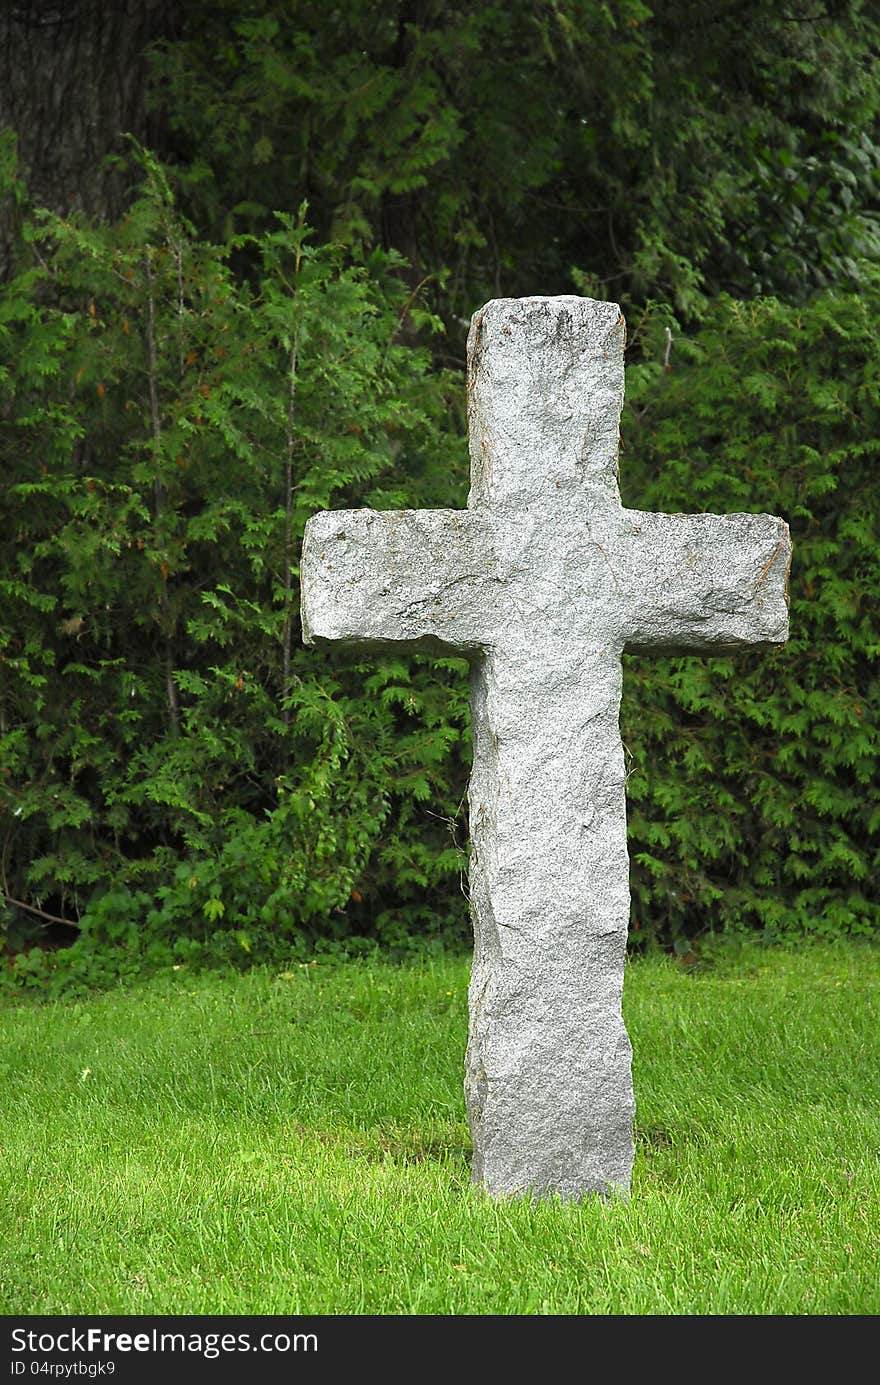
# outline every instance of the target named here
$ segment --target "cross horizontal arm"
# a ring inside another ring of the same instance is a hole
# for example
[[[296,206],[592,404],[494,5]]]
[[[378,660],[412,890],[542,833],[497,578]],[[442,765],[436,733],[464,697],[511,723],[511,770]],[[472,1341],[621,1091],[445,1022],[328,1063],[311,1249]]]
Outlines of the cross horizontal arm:
[[[308,521],[304,538],[301,573],[303,639],[308,644],[331,642],[439,651],[466,655],[483,647],[483,634],[498,586],[492,549],[483,526],[470,512],[450,510],[381,512],[362,509],[318,513]]]
[[[692,650],[719,651],[737,646],[784,643],[788,636],[788,577],[791,555],[788,526],[779,518],[764,514],[698,515],[669,515],[623,511],[631,535],[630,550],[624,559],[626,595],[625,647],[665,652]]]

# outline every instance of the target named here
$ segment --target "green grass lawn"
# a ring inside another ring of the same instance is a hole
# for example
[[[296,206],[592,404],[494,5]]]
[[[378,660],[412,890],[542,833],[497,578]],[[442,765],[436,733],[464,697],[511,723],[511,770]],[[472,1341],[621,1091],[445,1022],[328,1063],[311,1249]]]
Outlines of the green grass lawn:
[[[468,962],[452,958],[419,964],[329,963],[237,976],[186,973],[77,1003],[7,1007],[1,1017],[0,1313],[15,1313],[874,1314],[880,1312],[880,947],[836,945],[793,952],[747,949],[690,975],[668,960],[638,961],[628,968],[625,1004],[635,1051],[638,1149],[631,1202],[492,1201],[471,1190],[462,1091]]]

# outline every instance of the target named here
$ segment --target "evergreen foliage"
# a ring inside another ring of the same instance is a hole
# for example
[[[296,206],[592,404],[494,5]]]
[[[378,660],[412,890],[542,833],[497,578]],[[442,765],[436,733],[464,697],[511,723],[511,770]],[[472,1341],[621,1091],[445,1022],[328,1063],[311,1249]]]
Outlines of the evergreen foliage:
[[[369,658],[301,647],[296,563],[305,519],[321,507],[463,506],[468,486],[463,391],[464,320],[490,295],[578,291],[621,299],[631,325],[621,478],[626,503],[654,510],[766,510],[789,519],[794,542],[791,643],[738,659],[628,660],[624,696],[635,937],[682,940],[719,925],[779,934],[877,932],[877,626],[878,278],[878,19],[870,5],[819,0],[802,16],[766,0],[729,4],[653,6],[634,0],[468,5],[409,0],[337,7],[220,0],[188,6],[177,38],[152,53],[154,107],[167,134],[162,160],[137,146],[123,173],[133,186],[128,214],[112,223],[34,211],[15,169],[15,139],[0,136],[0,222],[14,267],[0,295],[0,924],[13,951],[55,924],[81,940],[65,965],[101,968],[222,957],[241,964],[315,944],[406,947],[408,937],[468,928],[463,883],[468,750],[466,665],[460,660]],[[17,957],[14,975],[40,981],[55,964],[33,953]]]
[[[635,925],[690,935],[721,923],[757,926],[768,938],[792,931],[877,933],[880,906],[874,885],[880,860],[878,686],[880,559],[876,483],[880,441],[880,376],[875,325],[880,307],[880,278],[875,274],[861,295],[827,292],[800,308],[765,299],[745,304],[721,297],[699,333],[676,343],[674,368],[645,364],[630,370],[621,473],[626,501],[657,511],[765,511],[787,517],[793,537],[789,643],[736,658],[629,659],[624,685],[623,736],[632,756],[628,786]]]
[[[182,35],[154,54],[155,103],[167,119],[195,218],[221,234],[266,223],[284,189],[308,197],[319,233],[361,248],[379,244],[399,250],[422,273],[442,276],[431,290],[444,319],[466,318],[489,297],[571,292],[573,275],[584,291],[631,306],[662,296],[693,320],[720,289],[741,297],[773,293],[798,301],[819,287],[861,283],[861,262],[880,250],[879,14],[860,0],[817,0],[807,6],[768,0],[600,0],[393,0],[379,7],[365,0],[334,6],[266,0],[213,0],[189,5]]]
[[[329,504],[432,504],[463,469],[463,449],[441,430],[448,381],[428,374],[428,354],[400,341],[402,321],[412,310],[392,257],[378,251],[356,268],[335,247],[312,245],[304,219],[279,218],[277,228],[248,243],[258,269],[247,283],[230,266],[243,241],[218,246],[199,240],[175,209],[161,168],[144,154],[144,192],[118,227],[45,216],[22,227],[33,260],[7,287],[0,326],[0,361],[6,397],[3,437],[2,638],[3,888],[12,923],[49,915],[77,924],[92,938],[133,943],[144,929],[154,939],[209,941],[214,952],[250,955],[260,932],[281,940],[347,929],[342,906],[363,899],[368,857],[378,899],[391,874],[396,901],[460,863],[441,823],[432,842],[406,836],[419,803],[442,796],[465,720],[463,691],[426,664],[367,666],[305,650],[300,641],[296,566],[305,518]]]

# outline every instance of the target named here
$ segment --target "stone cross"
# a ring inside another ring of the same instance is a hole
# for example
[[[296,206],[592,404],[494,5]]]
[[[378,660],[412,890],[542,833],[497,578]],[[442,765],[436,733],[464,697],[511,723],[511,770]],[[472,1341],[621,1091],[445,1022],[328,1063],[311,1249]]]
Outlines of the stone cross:
[[[468,407],[472,482],[467,510],[377,512],[366,509],[318,513],[307,524],[301,565],[303,637],[308,644],[337,641],[397,650],[436,650],[470,659],[473,763],[470,785],[470,895],[475,934],[465,1086],[476,1182],[495,1195],[556,1192],[567,1198],[628,1189],[634,1152],[631,1046],[620,1014],[629,906],[624,757],[618,723],[624,650],[663,653],[782,643],[787,637],[788,528],[767,514],[656,514],[624,509],[618,491],[619,418],[623,401],[625,324],[617,305],[564,295],[491,301],[474,316],[468,342]]]

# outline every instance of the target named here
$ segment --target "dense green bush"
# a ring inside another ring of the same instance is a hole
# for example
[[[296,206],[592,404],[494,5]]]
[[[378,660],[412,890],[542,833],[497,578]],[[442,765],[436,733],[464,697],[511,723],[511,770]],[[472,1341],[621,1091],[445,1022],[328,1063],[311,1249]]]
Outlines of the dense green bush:
[[[20,204],[20,267],[0,297],[0,506],[0,853],[5,927],[14,946],[54,917],[82,930],[77,953],[112,942],[122,965],[249,959],[359,935],[399,945],[409,936],[467,927],[462,888],[467,725],[465,664],[452,660],[358,658],[301,647],[296,564],[304,520],[323,506],[463,505],[467,487],[461,380],[435,370],[413,337],[436,326],[402,285],[397,258],[374,251],[357,267],[335,246],[315,244],[301,214],[257,236],[208,243],[178,214],[162,168],[141,151],[143,190],[118,226],[26,214],[5,146],[7,193]],[[876,827],[878,560],[875,477],[880,433],[880,366],[872,327],[880,309],[880,285],[867,268],[861,296],[827,292],[802,307],[718,299],[697,335],[676,340],[667,369],[661,364],[669,311],[649,306],[633,331],[621,471],[626,502],[661,510],[771,510],[792,523],[792,642],[772,652],[730,659],[628,660],[623,721],[628,755],[635,936],[692,936],[709,927],[741,924],[776,933],[876,931]],[[15,965],[38,981],[52,965],[32,954]]]
[[[300,642],[296,566],[305,518],[331,504],[428,504],[462,490],[464,449],[444,422],[448,380],[428,373],[428,354],[400,340],[405,317],[425,327],[401,283],[394,258],[377,253],[355,268],[334,247],[312,245],[302,219],[285,218],[258,240],[207,244],[176,214],[162,170],[144,154],[145,189],[118,227],[45,216],[22,224],[23,268],[5,288],[0,309],[0,369],[4,391],[0,557],[0,730],[3,886],[6,922],[20,934],[28,920],[66,919],[93,939],[133,945],[137,938],[207,941],[213,951],[250,956],[266,941],[349,932],[348,903],[388,937],[401,930],[394,913],[460,864],[445,824],[448,781],[465,774],[458,750],[465,721],[462,681],[424,663],[367,665],[306,651]],[[412,832],[414,817],[434,832]]]
[[[644,930],[694,933],[721,924],[745,923],[772,936],[793,931],[877,933],[880,910],[875,884],[878,868],[878,684],[880,564],[877,467],[880,460],[880,358],[876,337],[880,284],[875,271],[862,295],[827,292],[805,307],[789,307],[771,299],[745,304],[721,298],[698,335],[675,343],[672,369],[643,365],[630,370],[621,473],[626,501],[660,511],[767,511],[787,518],[793,539],[789,644],[733,659],[628,660],[623,714],[624,738],[632,755],[629,790],[635,924]]]
[[[720,289],[745,297],[768,292],[798,302],[819,287],[860,283],[862,262],[878,253],[880,14],[866,0],[816,0],[794,7],[775,0],[662,0],[385,0],[350,0],[332,7],[305,0],[189,0],[178,33],[152,53],[154,107],[165,122],[193,214],[201,226],[258,228],[285,196],[309,198],[320,232],[359,247],[386,245],[406,255],[417,276],[436,275],[429,292],[447,322],[466,317],[487,297],[572,291],[573,270],[584,291],[623,302],[626,312],[647,296],[663,296],[692,319]]]

